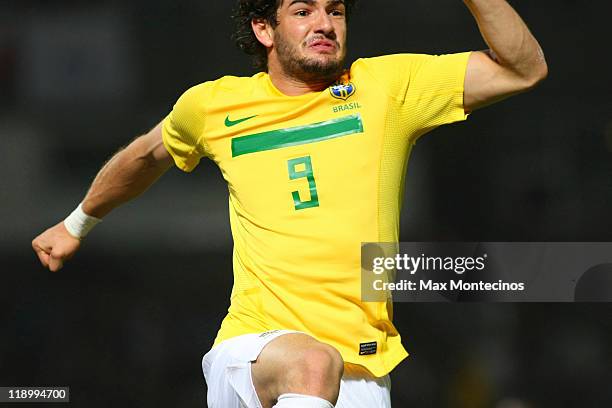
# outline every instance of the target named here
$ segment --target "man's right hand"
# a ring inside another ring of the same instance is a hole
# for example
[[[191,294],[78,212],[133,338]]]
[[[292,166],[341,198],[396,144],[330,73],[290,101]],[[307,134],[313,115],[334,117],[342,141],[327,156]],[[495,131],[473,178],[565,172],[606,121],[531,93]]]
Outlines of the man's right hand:
[[[72,257],[80,247],[80,240],[69,234],[63,221],[50,228],[35,238],[32,242],[32,246],[43,266],[53,272],[60,270],[63,266],[64,262]]]
[[[160,123],[147,134],[134,140],[126,147],[118,152],[105,164],[96,177],[86,196],[82,201],[84,214],[101,219],[113,209],[122,204],[140,195],[174,164],[173,159],[163,143],[162,136],[162,123]],[[44,232],[32,241],[32,246],[43,266],[54,273],[63,267],[64,262],[72,257],[80,247],[80,240],[69,233],[62,221]]]

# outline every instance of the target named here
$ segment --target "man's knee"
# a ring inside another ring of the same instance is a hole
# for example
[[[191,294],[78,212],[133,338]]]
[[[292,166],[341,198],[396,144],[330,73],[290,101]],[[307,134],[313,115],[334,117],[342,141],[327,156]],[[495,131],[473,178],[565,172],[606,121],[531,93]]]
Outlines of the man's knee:
[[[280,395],[288,393],[303,394],[320,397],[335,404],[338,397],[339,389],[344,367],[344,362],[339,352],[333,347],[318,341],[307,335],[295,333],[283,335],[273,341],[265,347],[257,361],[252,366],[253,377],[256,388],[264,407],[274,402]]]
[[[343,360],[339,352],[334,348],[326,344],[318,342],[298,351],[289,362],[287,369],[287,376],[288,384],[291,388],[296,387],[306,387],[305,391],[311,390],[316,391],[339,385],[343,374],[344,364]]]

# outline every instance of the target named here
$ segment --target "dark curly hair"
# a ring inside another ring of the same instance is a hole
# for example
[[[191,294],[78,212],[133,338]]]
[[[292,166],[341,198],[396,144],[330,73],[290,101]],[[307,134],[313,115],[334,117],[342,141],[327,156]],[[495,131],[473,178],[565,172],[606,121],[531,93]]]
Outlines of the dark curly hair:
[[[232,17],[235,25],[235,30],[233,38],[237,46],[246,53],[252,56],[254,68],[260,71],[267,71],[267,51],[265,46],[259,42],[254,33],[251,24],[252,20],[257,19],[265,20],[274,27],[278,25],[277,16],[278,9],[284,0],[238,0]],[[344,0],[347,20],[357,0]]]

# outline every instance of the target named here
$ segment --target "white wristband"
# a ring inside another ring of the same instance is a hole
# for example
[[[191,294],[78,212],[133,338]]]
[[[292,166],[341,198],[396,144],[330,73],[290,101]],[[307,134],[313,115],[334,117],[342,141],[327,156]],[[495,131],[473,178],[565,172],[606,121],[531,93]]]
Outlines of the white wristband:
[[[82,202],[64,221],[64,225],[69,233],[76,238],[80,239],[84,238],[95,225],[96,225],[103,220],[92,216],[87,215],[82,209]]]

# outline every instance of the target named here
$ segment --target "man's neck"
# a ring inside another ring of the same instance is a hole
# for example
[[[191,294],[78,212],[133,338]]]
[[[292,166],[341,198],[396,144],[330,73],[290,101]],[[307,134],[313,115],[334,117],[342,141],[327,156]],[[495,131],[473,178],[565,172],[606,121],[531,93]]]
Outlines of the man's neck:
[[[271,81],[278,90],[285,95],[290,96],[298,96],[313,92],[320,92],[333,84],[336,78],[331,79],[325,78],[315,78],[309,79],[299,78],[287,74],[280,69],[275,69],[274,67],[270,67],[268,73]]]

